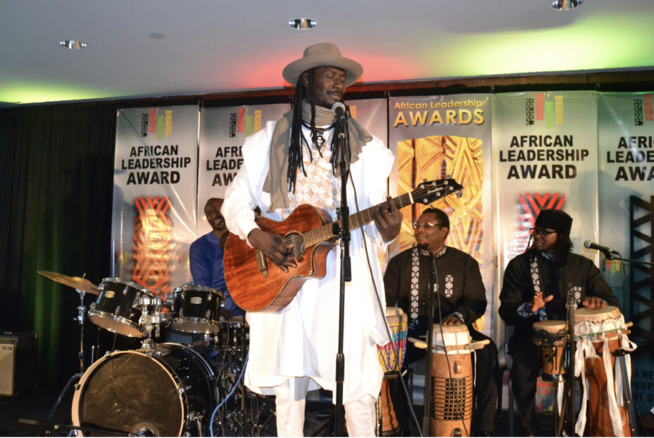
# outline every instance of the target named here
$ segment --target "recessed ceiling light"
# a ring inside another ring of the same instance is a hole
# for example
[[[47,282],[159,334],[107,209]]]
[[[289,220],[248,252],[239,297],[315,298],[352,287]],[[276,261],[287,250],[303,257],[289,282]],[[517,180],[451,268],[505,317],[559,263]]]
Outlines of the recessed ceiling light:
[[[584,0],[556,0],[552,2],[552,7],[557,10],[567,10],[575,8],[579,6],[583,3]]]
[[[317,24],[317,21],[314,20],[309,18],[296,18],[296,19],[289,21],[289,24],[292,28],[300,30],[306,30],[314,28]]]
[[[60,45],[65,48],[72,50],[79,50],[83,49],[87,47],[87,44],[79,41],[73,40],[63,40],[65,41],[60,41]]]

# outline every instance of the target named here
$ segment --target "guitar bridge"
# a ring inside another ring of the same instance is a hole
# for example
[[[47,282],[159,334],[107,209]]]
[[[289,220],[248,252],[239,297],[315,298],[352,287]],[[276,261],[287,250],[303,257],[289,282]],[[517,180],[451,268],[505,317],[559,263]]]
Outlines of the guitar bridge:
[[[256,250],[256,262],[260,272],[265,279],[268,275],[268,271],[266,258],[260,250]]]

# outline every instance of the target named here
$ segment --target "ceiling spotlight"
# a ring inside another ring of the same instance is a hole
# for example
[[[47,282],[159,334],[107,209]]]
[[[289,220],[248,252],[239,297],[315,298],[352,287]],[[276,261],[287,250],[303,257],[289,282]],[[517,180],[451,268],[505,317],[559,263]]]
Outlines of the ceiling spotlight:
[[[552,2],[552,7],[557,10],[568,10],[573,9],[579,6],[583,3],[584,0],[556,0]]]
[[[87,47],[87,44],[79,41],[73,40],[63,40],[65,41],[60,41],[60,45],[65,48],[72,50],[79,50],[83,49]]]
[[[300,30],[306,30],[314,28],[317,24],[317,21],[314,20],[309,18],[298,18],[293,20],[289,21],[289,24],[292,28]]]

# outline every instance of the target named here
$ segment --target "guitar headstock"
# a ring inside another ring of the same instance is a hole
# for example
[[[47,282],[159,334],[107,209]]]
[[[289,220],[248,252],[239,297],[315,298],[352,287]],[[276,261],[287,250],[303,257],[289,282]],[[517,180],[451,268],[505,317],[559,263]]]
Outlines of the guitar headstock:
[[[461,190],[464,188],[460,184],[450,177],[449,179],[441,179],[433,181],[425,181],[419,184],[417,188],[412,193],[413,200],[417,203],[421,203],[427,205],[436,200],[453,193]]]

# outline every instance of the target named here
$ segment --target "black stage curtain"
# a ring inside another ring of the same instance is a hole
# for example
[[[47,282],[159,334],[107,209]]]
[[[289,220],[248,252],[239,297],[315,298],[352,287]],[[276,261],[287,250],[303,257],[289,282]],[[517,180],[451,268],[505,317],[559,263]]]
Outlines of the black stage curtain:
[[[116,104],[81,105],[81,104],[13,108],[0,110],[0,237],[0,331],[35,332],[38,336],[38,379],[42,385],[58,385],[79,370],[80,325],[77,321],[80,297],[74,288],[62,285],[38,274],[39,269],[71,276],[85,276],[97,286],[110,273],[114,146],[115,142]],[[82,303],[88,307],[96,298],[87,293]]]

